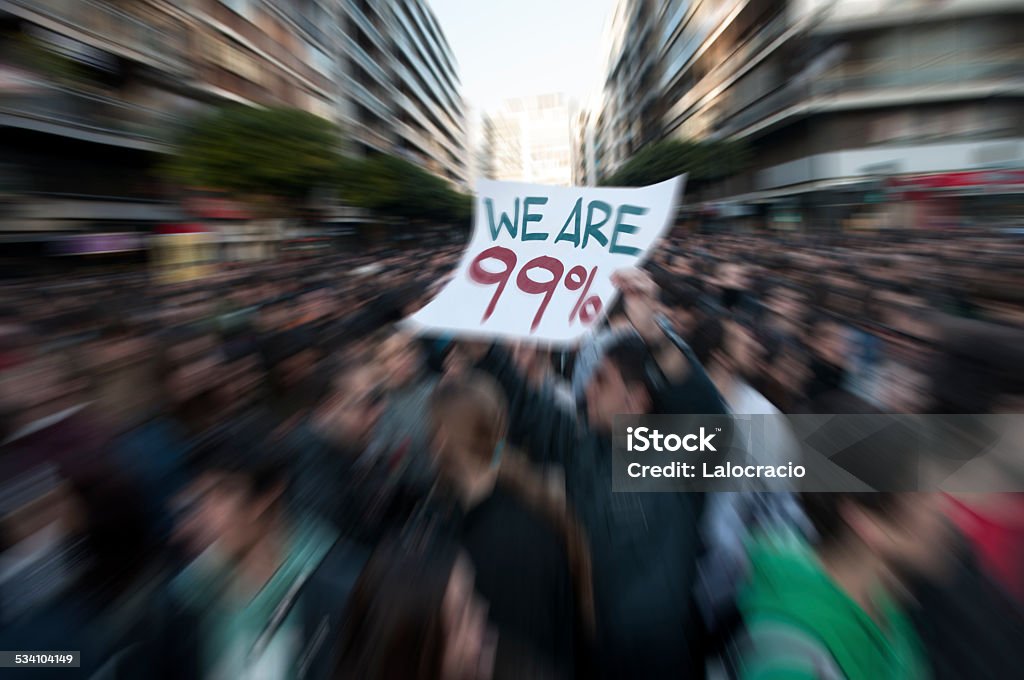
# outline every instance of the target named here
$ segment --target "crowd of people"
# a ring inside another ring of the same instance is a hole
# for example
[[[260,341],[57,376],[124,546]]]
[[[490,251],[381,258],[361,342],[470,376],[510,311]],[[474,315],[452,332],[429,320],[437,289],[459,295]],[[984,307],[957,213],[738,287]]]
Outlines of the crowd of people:
[[[634,493],[612,493],[612,419],[617,414],[1014,413],[1023,394],[1024,242],[1000,234],[706,235],[679,231],[660,244],[644,269],[617,274],[621,297],[594,331],[571,350],[410,335],[395,324],[433,297],[460,260],[460,246],[288,253],[269,261],[222,264],[202,278],[166,284],[142,268],[10,279],[0,290],[0,649],[80,650],[83,677],[424,679],[740,677],[753,678],[901,678],[1012,677],[1024,652],[1024,503],[1017,495]],[[779,456],[796,444],[781,431],[763,456]]]

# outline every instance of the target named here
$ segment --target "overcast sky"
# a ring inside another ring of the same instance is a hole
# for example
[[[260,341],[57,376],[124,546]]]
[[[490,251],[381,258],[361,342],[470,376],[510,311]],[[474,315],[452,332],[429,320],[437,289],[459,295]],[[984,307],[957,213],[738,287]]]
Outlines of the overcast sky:
[[[560,92],[581,100],[590,93],[603,75],[604,52],[602,37],[614,0],[428,0],[456,56],[465,98],[475,107],[490,111],[508,97]]]

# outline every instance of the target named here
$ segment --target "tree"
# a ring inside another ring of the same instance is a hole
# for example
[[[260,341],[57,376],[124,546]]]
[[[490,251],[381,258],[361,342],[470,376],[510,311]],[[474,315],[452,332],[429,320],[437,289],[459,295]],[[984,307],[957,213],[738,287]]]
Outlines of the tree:
[[[210,188],[224,191],[250,202],[262,203],[272,212],[291,214],[301,211],[314,189],[335,186],[339,166],[339,131],[333,123],[301,110],[286,108],[260,108],[227,104],[193,121],[182,134],[176,153],[165,167],[168,177],[185,186]]]
[[[670,139],[646,145],[613,174],[605,179],[602,184],[612,186],[641,186],[656,183],[689,172],[689,183],[708,181],[725,178],[742,170],[748,162],[749,152],[743,143],[726,141],[704,142]]]
[[[380,154],[362,160],[346,159],[342,165],[342,194],[347,202],[370,211],[379,216],[412,220],[429,220],[437,222],[468,222],[471,216],[472,198],[455,191],[447,181],[404,159],[390,155]]]

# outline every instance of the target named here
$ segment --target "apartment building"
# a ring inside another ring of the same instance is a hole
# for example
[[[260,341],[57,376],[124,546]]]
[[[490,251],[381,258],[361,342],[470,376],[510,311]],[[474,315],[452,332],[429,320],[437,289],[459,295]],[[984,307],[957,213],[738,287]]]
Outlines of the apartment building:
[[[465,122],[455,59],[425,0],[140,0],[133,2],[94,0],[0,0],[0,229],[5,240],[61,231],[150,230],[154,225],[188,217],[162,190],[156,169],[170,150],[176,129],[204,107],[224,101],[299,108],[341,124],[352,153],[384,152],[400,155],[461,187],[466,181]]]
[[[1024,168],[1024,130],[1021,123],[1024,86],[1024,48],[1019,38],[1024,24],[1024,6],[1012,0],[670,0],[664,3],[622,0],[635,6],[627,16],[648,17],[649,27],[630,31],[616,54],[651,48],[655,64],[657,124],[639,126],[642,138],[725,139],[742,141],[751,148],[752,168],[738,177],[688,190],[687,202],[710,216],[735,221],[740,217],[779,229],[818,225],[842,229],[866,221],[875,226],[929,226],[934,215],[989,214],[996,220],[1006,216],[998,204],[1019,205],[1020,182],[1011,175],[992,186],[990,172]],[[598,142],[599,164],[606,175],[624,160],[614,149],[634,146],[635,134]],[[636,113],[628,120],[648,121]],[[599,113],[607,119],[614,106]]]
[[[563,94],[554,93],[506,100],[500,110],[490,114],[493,139],[492,166],[495,179],[509,181],[519,181],[566,186],[573,182],[573,141],[571,124],[574,108]]]

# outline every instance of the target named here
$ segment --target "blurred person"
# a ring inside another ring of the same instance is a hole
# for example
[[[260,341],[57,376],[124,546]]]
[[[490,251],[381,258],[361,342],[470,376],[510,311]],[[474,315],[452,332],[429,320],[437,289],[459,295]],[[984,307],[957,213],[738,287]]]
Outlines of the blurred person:
[[[366,558],[364,551],[342,540],[328,527],[309,518],[293,517],[286,504],[289,482],[288,463],[266,445],[267,433],[254,421],[227,428],[215,442],[210,442],[196,458],[191,511],[213,541],[170,585],[170,593],[175,609],[164,636],[166,644],[160,666],[154,669],[163,678],[328,678],[332,652],[330,642],[344,619],[346,602]]]
[[[305,422],[282,444],[294,452],[295,476],[293,503],[300,512],[309,513],[330,524],[345,536],[365,545],[373,545],[394,525],[400,525],[412,514],[419,499],[418,493],[392,483],[385,468],[362,457],[382,412],[385,394],[378,370],[372,366],[350,360],[337,368],[330,393]]]
[[[785,338],[800,338],[804,332],[803,325],[807,311],[806,307],[807,303],[806,296],[803,291],[798,288],[790,286],[778,286],[769,293],[766,304],[768,315],[768,326]]]
[[[696,357],[702,364],[732,413],[744,415],[775,415],[781,412],[747,382],[759,364],[763,349],[751,331],[737,320],[709,317],[702,320],[693,333],[690,344]],[[794,441],[783,441],[767,457],[771,460],[776,460],[789,454]]]
[[[550,392],[556,402],[560,403],[568,411],[574,410],[575,405],[570,386],[553,370],[552,354],[549,350],[524,343],[520,343],[513,350],[513,360],[517,363],[520,373],[538,390]]]
[[[0,640],[13,649],[24,645],[50,644],[55,648],[62,648],[86,621],[87,615],[73,616],[67,597],[80,582],[84,563],[81,543],[82,507],[73,482],[59,466],[43,459],[25,470],[13,470],[5,451],[0,488]]]
[[[138,328],[128,323],[115,320],[104,325],[95,339],[83,347],[83,359],[91,379],[92,389],[96,407],[116,427],[132,426],[131,416],[148,408],[152,408],[156,395],[152,392],[137,390],[138,384],[152,379],[148,372],[152,366],[153,349],[150,342],[141,336]]]
[[[39,534],[34,539],[35,555],[23,549],[27,545],[17,539],[18,519],[8,516],[3,527],[5,540],[20,541],[6,546],[0,560],[4,586],[15,586],[21,590],[17,600],[5,592],[0,607],[0,644],[14,648],[73,648],[82,652],[81,672],[88,677],[133,677],[149,666],[149,658],[142,663],[131,652],[152,639],[159,590],[164,581],[158,545],[147,523],[140,489],[116,468],[106,468],[90,478],[80,478],[36,501],[31,512],[40,518],[56,513],[57,519],[46,532],[54,548],[45,555],[37,551],[47,544]],[[101,669],[111,672],[114,667],[121,669],[117,675],[102,675]]]
[[[721,264],[717,268],[712,283],[718,289],[720,303],[727,311],[739,311],[747,304],[746,293],[749,284],[748,273],[744,264],[735,261]]]
[[[780,340],[772,356],[767,358],[760,374],[754,382],[758,385],[758,389],[775,406],[785,413],[792,413],[797,404],[803,397],[803,387],[811,377],[807,365],[807,353],[800,343],[789,340]]]
[[[157,361],[152,352],[153,347],[147,344],[135,370],[125,378],[122,386],[125,391],[124,400],[116,411],[108,415],[115,421],[118,434],[111,447],[111,455],[120,469],[132,479],[142,492],[148,526],[155,538],[166,539],[172,531],[171,510],[172,500],[184,487],[186,480],[186,462],[193,445],[186,430],[163,410],[168,406],[159,382]],[[128,399],[128,395],[134,395],[134,399]]]
[[[882,305],[879,311],[883,322],[877,326],[880,338],[885,342],[887,356],[910,365],[926,366],[936,357],[936,343],[939,339],[938,317],[926,309],[923,302],[909,297],[908,301],[895,305],[888,303]]]
[[[919,579],[912,588],[916,606],[911,611],[916,628],[928,653],[936,680],[970,677],[985,678],[1014,677],[1024,662],[1024,601],[1021,597],[1021,557],[1024,553],[1024,530],[1021,520],[1024,503],[1020,494],[985,493],[981,494],[960,494],[947,500],[948,515],[956,528],[947,549],[948,573],[941,579]]]
[[[624,299],[623,308],[633,331],[618,338],[604,353],[590,379],[585,383],[586,426],[571,416],[538,434],[549,438],[554,457],[564,468],[567,494],[590,540],[597,626],[595,668],[596,677],[656,678],[671,675],[700,675],[704,658],[697,646],[699,624],[691,602],[700,545],[699,528],[704,498],[699,494],[611,493],[611,428],[615,414],[676,413],[725,414],[725,405],[688,346],[658,323],[657,289],[644,273],[632,270],[615,275]],[[521,402],[544,408],[543,401],[524,381],[501,348],[468,345],[463,347],[478,354],[477,366],[497,377],[506,395],[528,394]],[[511,421],[523,415],[512,410]]]
[[[224,346],[224,364],[222,376],[223,386],[221,391],[228,404],[229,413],[260,407],[267,397],[268,384],[263,361],[257,342],[237,338],[232,341],[227,341]]]
[[[67,525],[74,523],[69,497],[71,484],[97,476],[100,471],[109,469],[110,434],[100,421],[88,400],[88,379],[78,371],[67,355],[54,353],[46,356],[32,356],[25,361],[0,373],[0,413],[6,414],[8,435],[0,443],[0,532],[4,537],[5,550],[7,556],[18,554],[20,567],[7,572],[0,581],[0,598],[7,600],[7,612],[20,608],[16,601],[30,607],[37,595],[43,597],[68,581],[63,574],[64,540],[67,536]],[[22,578],[36,579],[33,587],[25,587]],[[40,564],[54,566],[49,574]],[[38,562],[32,570],[23,568]]]
[[[272,334],[283,330],[291,324],[295,312],[288,300],[283,298],[278,298],[260,305],[256,325],[262,334]]]
[[[196,328],[176,327],[167,332],[162,341],[159,370],[159,379],[163,394],[165,414],[183,431],[185,437],[195,442],[220,423],[222,414],[227,406],[222,389],[223,367],[223,358],[216,337]]]
[[[862,401],[850,392],[848,382],[852,350],[852,335],[849,327],[836,317],[822,314],[812,325],[808,335],[810,354],[809,368],[810,376],[802,387],[803,405],[800,410],[808,408],[817,413],[824,413],[823,405],[839,399],[847,402]]]
[[[577,404],[582,404],[585,398],[585,388],[592,378],[594,372],[607,348],[613,344],[623,336],[634,332],[624,312],[623,306],[620,301],[608,313],[604,325],[598,330],[584,336],[577,348],[572,373],[572,390],[574,398]]]
[[[537,466],[539,471],[550,479],[557,480],[564,473],[549,444],[547,432],[575,414],[577,405],[569,384],[554,373],[550,360],[550,355],[546,350],[520,342],[512,348],[511,358],[519,373],[530,385],[531,392],[511,395],[511,408],[521,415],[510,426],[507,439],[511,445],[526,453],[530,461]],[[588,368],[584,366],[579,369],[585,372]],[[603,338],[597,342],[607,342]],[[596,353],[591,360],[598,358]],[[601,349],[593,348],[597,353]]]
[[[326,288],[314,286],[302,293],[296,302],[295,318],[288,327],[295,328],[314,325],[320,323],[328,311],[328,292]]]
[[[937,324],[942,356],[936,364],[929,393],[929,411],[944,414],[987,413],[1020,414],[1024,392],[1024,333],[1019,329],[983,321],[942,317]],[[970,562],[974,569],[993,581],[994,588],[1014,599],[1019,611],[1024,605],[1024,531],[1019,514],[1024,505],[1024,494],[1016,493],[962,494],[953,506],[952,516],[963,534],[971,553]],[[978,581],[980,577],[974,574],[971,579]],[[1010,468],[1004,474],[1015,474]]]
[[[7,648],[27,648],[42,645],[52,649],[66,648],[74,641],[103,653],[110,651],[100,628],[92,639],[86,635],[102,612],[118,605],[150,555],[147,541],[152,537],[141,530],[143,513],[125,498],[107,505],[108,494],[95,492],[97,488],[111,489],[121,476],[109,456],[110,433],[96,423],[99,415],[88,400],[88,381],[64,352],[40,356],[24,355],[27,360],[0,372],[0,408],[12,420],[0,448],[0,639]],[[112,508],[133,513],[131,517],[119,518]],[[94,668],[100,658],[94,657],[83,667]],[[126,482],[117,488],[130,489]]]
[[[451,491],[458,509],[457,527],[461,542],[473,561],[477,576],[477,588],[490,604],[490,618],[506,641],[511,638],[537,652],[560,677],[573,677],[582,670],[590,652],[590,636],[593,629],[593,600],[589,554],[584,536],[564,502],[553,495],[541,476],[511,451],[506,452],[507,406],[499,386],[486,374],[472,373],[440,384],[432,398],[431,417],[441,477]]]
[[[376,359],[384,375],[384,384],[387,390],[384,406],[366,454],[370,459],[381,457],[396,476],[409,478],[426,490],[433,481],[434,473],[430,455],[430,434],[427,416],[431,395],[439,377],[427,371],[426,359],[422,347],[413,337],[401,332],[394,332],[378,346]]]
[[[779,531],[788,530],[803,531],[805,520],[793,496],[783,484],[768,490],[750,488],[744,491],[712,493],[708,496],[704,519],[704,532],[709,552],[702,561],[700,600],[706,618],[712,629],[728,628],[731,624],[736,583],[746,569],[745,543],[753,533],[766,530]],[[750,330],[738,321],[711,316],[702,320],[693,333],[691,347],[732,414],[739,420],[751,420],[748,416],[769,416],[749,425],[758,432],[759,445],[746,452],[753,464],[774,465],[799,462],[800,446],[782,413],[746,381],[757,365],[760,348]]]
[[[907,581],[923,573],[934,573],[944,556],[948,535],[937,494],[900,494],[876,492],[804,494],[804,510],[817,534],[813,547],[798,539],[774,540],[768,537],[751,547],[752,576],[738,598],[746,628],[740,667],[743,678],[846,678],[852,680],[886,678],[912,679],[929,677],[930,673],[923,649],[901,602]]]
[[[268,394],[267,404],[281,424],[282,432],[292,428],[319,400],[326,391],[326,381],[317,367],[323,356],[314,341],[315,337],[311,329],[303,326],[276,333],[265,340],[262,349],[267,375]]]
[[[488,629],[486,605],[474,591],[474,572],[470,561],[454,544],[436,540],[427,542],[423,548],[410,548],[396,542],[387,542],[375,550],[356,584],[350,600],[348,616],[340,636],[338,658],[332,680],[490,680],[495,677],[495,639]]]
[[[78,627],[69,639],[61,640],[58,646],[74,648],[82,652],[81,673],[96,680],[137,677],[146,674],[152,663],[149,650],[162,632],[154,622],[160,620],[167,603],[161,594],[169,576],[159,535],[153,532],[144,496],[146,489],[120,470],[111,469],[96,477],[76,484],[75,493],[80,513],[78,543],[83,567],[74,589],[62,597],[63,608],[57,610],[57,616],[69,617]],[[19,647],[41,645],[40,639],[32,634]]]
[[[71,354],[67,352],[44,354],[32,352],[24,355],[22,361],[0,373],[0,410],[7,414],[8,424],[8,434],[1,444],[6,446],[27,440],[31,444],[40,436],[63,430],[68,424],[77,424],[82,421],[83,412],[91,402],[89,392],[91,386],[87,376],[75,365]]]
[[[919,369],[909,365],[892,361],[886,361],[878,367],[872,394],[879,408],[886,413],[895,413],[914,414],[927,412],[931,402],[929,395],[931,384],[929,376]]]
[[[700,292],[694,287],[687,284],[678,284],[670,278],[670,279],[660,284],[662,288],[662,300],[664,313],[674,332],[682,338],[688,338],[691,334],[699,319],[700,315],[698,308],[701,296]]]

